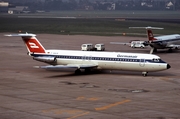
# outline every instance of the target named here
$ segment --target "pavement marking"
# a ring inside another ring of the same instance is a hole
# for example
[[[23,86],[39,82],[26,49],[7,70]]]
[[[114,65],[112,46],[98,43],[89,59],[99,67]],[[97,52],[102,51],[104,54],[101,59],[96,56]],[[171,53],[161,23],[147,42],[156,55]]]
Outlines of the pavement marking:
[[[79,114],[72,117],[66,119],[72,119],[82,116],[89,114],[91,112],[84,112],[86,113]]]
[[[82,100],[95,101],[99,100],[99,98],[97,97],[88,98],[81,96],[82,97],[77,97],[76,100]]]
[[[89,98],[86,100],[95,101],[99,100],[99,98],[94,97],[92,97],[94,98]]]
[[[82,100],[86,98],[82,96],[81,97],[77,97],[76,100]]]
[[[118,105],[126,103],[132,101],[130,100],[123,100],[125,101],[118,102],[104,106],[103,107],[95,108],[96,112],[97,111],[105,110]]]

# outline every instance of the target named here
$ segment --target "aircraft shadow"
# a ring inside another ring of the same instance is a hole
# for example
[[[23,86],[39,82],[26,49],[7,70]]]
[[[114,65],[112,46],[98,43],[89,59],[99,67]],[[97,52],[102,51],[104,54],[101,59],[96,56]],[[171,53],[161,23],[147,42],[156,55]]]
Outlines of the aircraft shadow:
[[[168,53],[179,53],[179,50],[175,50],[169,51],[166,49],[162,50],[158,50],[158,51],[153,53],[153,54],[157,54]]]
[[[81,72],[80,74],[76,74],[73,72],[67,71],[69,72],[65,71],[57,71],[59,72],[63,72],[63,74],[53,75],[46,77],[47,78],[53,78],[68,77],[76,77],[74,76],[79,77],[90,75],[89,76],[93,75],[97,75],[101,74],[105,75],[109,75],[113,74],[111,75],[122,76],[142,76],[141,72],[137,72],[125,71],[111,70],[113,71],[107,70],[102,70],[98,71],[98,70],[96,71],[92,71],[87,73],[85,72]],[[175,76],[171,74],[166,72],[165,74],[162,70],[162,72],[152,72],[148,73],[147,77],[162,77]]]
[[[74,76],[78,77],[88,75],[92,75],[103,74],[103,71],[93,71],[86,73],[88,72],[82,72],[79,74],[75,74],[75,72],[67,71],[54,71],[57,72],[63,72],[63,74],[56,75],[45,77],[48,78],[53,78],[66,77],[74,77]],[[52,72],[52,71],[51,70],[51,72]],[[65,73],[65,74],[64,75],[64,73]]]

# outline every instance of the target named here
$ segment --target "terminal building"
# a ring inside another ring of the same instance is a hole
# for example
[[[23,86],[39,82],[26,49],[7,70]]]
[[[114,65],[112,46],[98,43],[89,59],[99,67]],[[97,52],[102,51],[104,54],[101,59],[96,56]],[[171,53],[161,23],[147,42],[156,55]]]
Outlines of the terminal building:
[[[0,2],[0,13],[7,13],[9,5],[9,3],[7,2]]]

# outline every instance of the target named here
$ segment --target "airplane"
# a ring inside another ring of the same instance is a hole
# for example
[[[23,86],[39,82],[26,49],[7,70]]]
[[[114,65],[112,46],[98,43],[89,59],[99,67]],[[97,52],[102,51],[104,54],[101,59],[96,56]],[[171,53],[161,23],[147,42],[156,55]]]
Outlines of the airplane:
[[[44,66],[39,66],[36,68],[49,69],[55,69],[70,68],[74,68],[75,70],[75,74],[80,74],[82,69],[86,72],[90,72],[92,69],[109,70],[119,70],[136,71],[141,71],[143,76],[147,76],[148,71],[149,72],[153,72],[165,70],[170,68],[171,66],[167,63],[162,60],[159,56],[151,54],[130,53],[120,52],[104,52],[88,51],[68,50],[46,50],[41,43],[37,39],[35,34],[27,33],[22,33],[18,34],[14,34],[4,35],[7,36],[22,37],[23,40],[26,46],[28,51],[28,55],[32,56],[34,60],[35,60],[49,64],[50,65]]]
[[[133,28],[142,29],[146,29],[147,33],[148,41],[144,41],[143,45],[144,44],[146,47],[147,45],[151,46],[150,54],[154,53],[152,52],[157,52],[157,49],[169,49],[169,51],[172,51],[172,49],[180,49],[180,35],[178,34],[166,35],[154,37],[153,32],[152,34],[152,29],[162,29],[164,28],[154,27],[147,26],[149,27],[129,27],[130,29]],[[121,44],[119,43],[113,42],[110,44]]]
[[[148,42],[146,42],[143,44],[150,45],[151,47],[150,53],[157,52],[157,49],[169,49],[169,51],[172,51],[172,49],[179,49],[180,47],[180,35],[178,34],[166,35],[154,37],[153,32],[152,34],[152,29],[162,29],[164,28],[152,27],[128,27],[131,28],[145,28],[147,32]]]

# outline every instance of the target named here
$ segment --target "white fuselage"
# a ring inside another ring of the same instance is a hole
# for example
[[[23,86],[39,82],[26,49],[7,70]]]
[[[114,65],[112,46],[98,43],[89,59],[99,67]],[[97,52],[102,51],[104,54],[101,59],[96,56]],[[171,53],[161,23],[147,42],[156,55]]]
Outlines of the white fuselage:
[[[86,73],[87,72],[91,71],[91,69],[100,69],[119,70],[138,71],[142,71],[142,76],[146,76],[148,72],[165,70],[170,68],[170,65],[163,61],[158,56],[151,54],[128,53],[118,52],[106,52],[86,51],[65,50],[46,50],[42,45],[37,39],[35,34],[31,34],[25,33],[27,34],[15,34],[5,35],[8,36],[14,36],[14,37],[18,36],[22,37],[22,39],[26,45],[28,52],[29,55],[33,56],[33,59],[39,61],[47,63],[52,65],[44,66],[40,66],[37,68],[50,69],[73,68],[76,68],[75,73],[78,74],[82,71],[79,69],[84,69]]]
[[[158,39],[151,42],[151,46],[153,46],[153,47],[158,49],[171,48],[176,48],[179,44],[180,46],[180,35],[179,34],[175,34],[171,35],[167,35],[155,37],[153,38]]]
[[[166,70],[168,66],[168,64],[160,59],[161,58],[157,56],[152,54],[147,54],[133,53],[113,52],[104,52],[88,51],[84,51],[64,50],[46,50],[46,53],[37,53],[31,54],[32,56],[37,57],[45,57],[54,58],[57,60],[54,62],[48,64],[57,65],[66,65],[73,64],[78,65],[83,64],[88,65],[97,65],[97,69],[101,69],[120,70],[139,71],[145,72],[156,71]]]

